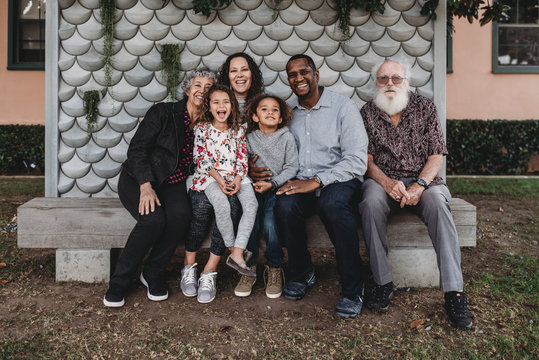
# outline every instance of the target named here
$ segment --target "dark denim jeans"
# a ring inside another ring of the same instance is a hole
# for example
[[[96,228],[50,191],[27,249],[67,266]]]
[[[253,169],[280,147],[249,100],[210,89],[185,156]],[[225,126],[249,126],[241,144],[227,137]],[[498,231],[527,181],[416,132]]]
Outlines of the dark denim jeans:
[[[282,240],[287,246],[288,255],[289,281],[303,281],[305,277],[313,268],[311,257],[307,247],[307,238],[305,224],[305,218],[315,210],[320,217],[336,250],[337,266],[341,279],[343,296],[353,296],[359,293],[363,287],[362,266],[359,250],[359,240],[356,221],[353,210],[357,205],[361,184],[360,180],[354,179],[349,181],[327,185],[320,192],[318,199],[314,193],[303,194],[283,195],[278,196],[274,210],[277,227]]]
[[[281,266],[284,255],[275,222],[274,212],[274,208],[276,201],[276,191],[268,191],[263,194],[256,194],[259,206],[258,207],[257,215],[254,227],[250,237],[247,249],[253,252],[253,257],[249,262],[249,266],[256,264],[256,260],[258,256],[259,246],[259,238],[261,231],[266,241],[266,246],[265,257],[267,261],[267,265],[274,268],[277,268]]]

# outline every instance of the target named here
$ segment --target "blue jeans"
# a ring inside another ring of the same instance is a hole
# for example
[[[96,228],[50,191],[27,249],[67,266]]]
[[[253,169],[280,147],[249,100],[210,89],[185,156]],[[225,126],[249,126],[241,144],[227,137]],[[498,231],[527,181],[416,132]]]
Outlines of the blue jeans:
[[[281,266],[284,255],[275,222],[274,212],[274,208],[276,201],[276,191],[269,190],[263,194],[256,194],[258,202],[258,209],[255,224],[248,243],[247,249],[253,252],[253,257],[249,262],[249,266],[254,265],[258,256],[259,244],[260,231],[266,240],[266,246],[265,257],[269,267],[277,268]]]
[[[359,240],[356,221],[353,210],[357,204],[361,184],[359,180],[354,179],[349,181],[327,185],[320,192],[320,198],[316,197],[314,193],[286,195],[284,194],[277,197],[275,208],[275,215],[278,231],[287,247],[289,272],[288,279],[292,281],[303,281],[305,277],[313,268],[310,254],[307,248],[307,238],[305,226],[305,219],[315,208],[322,221],[335,248],[338,271],[341,279],[343,296],[354,296],[360,292],[363,286],[361,258],[359,252]]]

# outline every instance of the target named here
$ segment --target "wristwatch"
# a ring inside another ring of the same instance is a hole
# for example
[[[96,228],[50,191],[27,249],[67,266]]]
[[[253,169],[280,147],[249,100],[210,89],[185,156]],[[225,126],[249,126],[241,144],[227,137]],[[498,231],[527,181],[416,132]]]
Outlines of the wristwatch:
[[[321,189],[324,185],[322,181],[318,175],[314,175],[313,180],[315,180],[320,186]]]
[[[427,183],[424,179],[420,178],[415,181],[415,182],[422,186],[427,190],[429,187]]]

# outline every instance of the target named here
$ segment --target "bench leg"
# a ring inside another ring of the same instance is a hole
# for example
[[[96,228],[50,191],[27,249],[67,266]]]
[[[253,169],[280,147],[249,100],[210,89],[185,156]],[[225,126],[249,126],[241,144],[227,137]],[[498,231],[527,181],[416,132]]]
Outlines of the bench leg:
[[[439,286],[440,281],[440,277],[436,259],[436,253],[432,247],[390,247],[388,257],[391,266],[394,284],[398,287],[420,287]]]
[[[110,257],[111,259],[111,249],[56,249],[56,281],[78,281],[90,283],[107,282],[110,280],[111,267]]]

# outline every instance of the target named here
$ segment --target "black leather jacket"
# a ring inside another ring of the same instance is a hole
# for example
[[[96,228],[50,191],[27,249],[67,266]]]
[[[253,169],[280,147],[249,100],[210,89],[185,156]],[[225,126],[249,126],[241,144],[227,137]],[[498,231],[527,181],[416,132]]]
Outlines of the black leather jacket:
[[[186,98],[178,102],[172,103],[159,103],[154,105],[149,109],[131,141],[127,153],[127,159],[121,166],[141,185],[149,181],[155,189],[159,187],[172,173],[176,169],[179,159],[179,153],[185,140],[185,125],[183,121],[183,117],[187,100]]]

